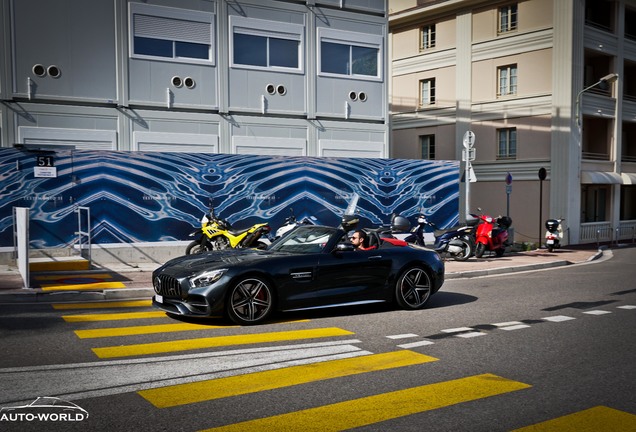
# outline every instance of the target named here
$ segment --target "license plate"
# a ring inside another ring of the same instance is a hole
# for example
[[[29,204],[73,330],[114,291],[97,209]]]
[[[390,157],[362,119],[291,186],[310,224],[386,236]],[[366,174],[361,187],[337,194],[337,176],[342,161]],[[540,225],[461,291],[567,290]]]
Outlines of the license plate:
[[[550,240],[552,239],[548,240],[547,239],[547,244],[551,244],[550,245],[554,244],[554,240]]]
[[[155,301],[158,303],[163,303],[163,296],[159,295],[155,295]]]

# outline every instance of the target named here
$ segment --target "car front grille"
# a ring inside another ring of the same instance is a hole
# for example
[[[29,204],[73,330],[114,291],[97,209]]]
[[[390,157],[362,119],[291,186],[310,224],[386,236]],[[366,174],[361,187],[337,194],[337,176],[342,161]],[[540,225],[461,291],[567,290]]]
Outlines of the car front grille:
[[[153,282],[155,292],[160,295],[167,297],[181,297],[181,288],[178,280],[171,276],[162,274],[157,276]]]

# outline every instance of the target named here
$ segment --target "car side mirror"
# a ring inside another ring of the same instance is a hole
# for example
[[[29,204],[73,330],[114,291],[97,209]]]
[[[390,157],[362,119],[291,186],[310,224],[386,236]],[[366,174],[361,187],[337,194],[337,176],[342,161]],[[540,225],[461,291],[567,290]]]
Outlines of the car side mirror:
[[[344,243],[341,243],[337,244],[334,250],[334,252],[338,252],[353,251],[355,250],[354,246],[352,244]]]

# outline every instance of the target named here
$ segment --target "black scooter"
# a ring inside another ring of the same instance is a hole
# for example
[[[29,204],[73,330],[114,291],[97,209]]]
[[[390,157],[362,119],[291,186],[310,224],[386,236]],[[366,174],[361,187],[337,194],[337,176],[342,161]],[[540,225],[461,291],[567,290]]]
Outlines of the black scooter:
[[[396,214],[392,219],[391,228],[391,232],[394,237],[425,247],[433,249],[443,256],[449,256],[458,261],[466,261],[473,255],[475,247],[474,227],[478,224],[478,219],[469,217],[465,226],[454,227],[449,229],[441,230],[431,221],[427,219],[425,214],[422,212],[418,215],[417,226],[411,229],[407,218]],[[434,233],[426,233],[427,226],[433,229]]]

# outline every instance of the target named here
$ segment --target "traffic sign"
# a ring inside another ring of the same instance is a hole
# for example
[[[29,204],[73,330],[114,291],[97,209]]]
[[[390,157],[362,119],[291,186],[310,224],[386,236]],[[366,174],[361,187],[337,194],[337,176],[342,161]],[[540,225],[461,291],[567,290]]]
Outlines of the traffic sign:
[[[463,139],[463,146],[467,149],[471,148],[474,146],[475,140],[475,133],[469,130],[465,132]]]
[[[508,172],[505,179],[506,185],[512,185],[512,179],[513,181],[512,175]]]

